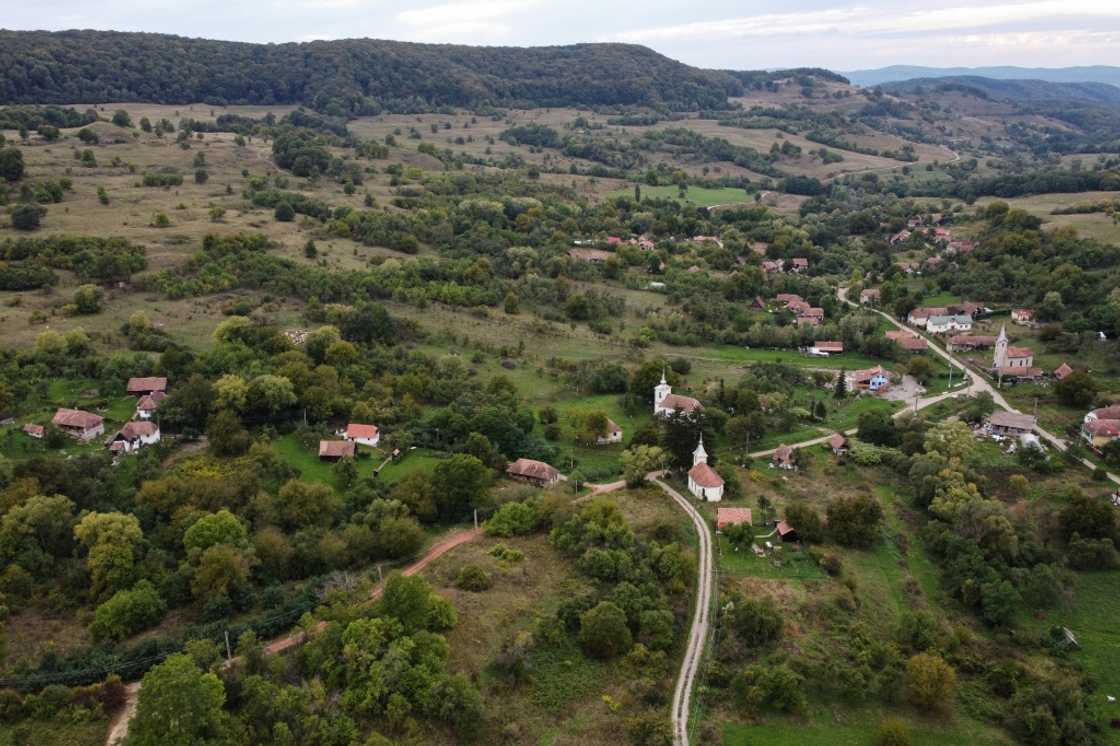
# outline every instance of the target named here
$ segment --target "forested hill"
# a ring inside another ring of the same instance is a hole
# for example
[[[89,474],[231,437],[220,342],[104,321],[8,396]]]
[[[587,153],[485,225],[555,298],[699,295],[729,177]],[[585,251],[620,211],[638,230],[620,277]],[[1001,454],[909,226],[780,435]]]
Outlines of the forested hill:
[[[989,78],[978,76],[950,76],[952,77],[920,78],[882,84],[881,88],[889,93],[916,94],[932,91],[948,91],[957,90],[987,99],[1008,101],[1019,104],[1064,103],[1089,104],[1108,106],[1120,106],[1120,87],[1104,83],[1086,82],[1075,83],[1069,82],[1059,83],[1040,80],[1017,80]]]
[[[531,48],[434,45],[365,39],[270,45],[185,38],[169,35],[91,31],[40,32],[0,31],[0,103],[87,103],[117,101],[141,101],[176,104],[202,101],[215,104],[304,104],[333,114],[370,113],[383,109],[411,110],[441,106],[480,106],[489,104],[536,106],[637,104],[682,110],[726,107],[726,96],[740,93],[743,83],[730,73],[692,68],[639,45],[593,44]]]

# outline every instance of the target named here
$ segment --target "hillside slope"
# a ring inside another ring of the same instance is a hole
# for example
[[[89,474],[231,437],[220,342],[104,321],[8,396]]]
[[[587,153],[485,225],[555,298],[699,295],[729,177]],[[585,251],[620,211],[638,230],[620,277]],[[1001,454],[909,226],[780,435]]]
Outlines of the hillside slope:
[[[999,79],[1038,80],[1057,83],[1082,82],[1104,83],[1120,86],[1120,67],[1103,65],[1050,68],[1033,68],[1010,66],[970,67],[933,67],[902,65],[895,65],[887,67],[852,71],[844,73],[855,85],[872,86],[918,78],[935,78],[965,76],[976,76]]]
[[[186,38],[169,35],[94,31],[34,32],[0,31],[0,103],[86,103],[112,101],[141,101],[181,104],[197,101],[219,104],[306,104],[338,114],[448,105],[475,106],[488,104],[549,106],[633,104],[663,106],[675,109],[720,108],[741,89],[741,81],[724,72],[701,70],[672,60],[645,47],[620,44],[590,44],[530,48],[435,45],[364,39],[268,45]]]
[[[929,91],[958,90],[989,99],[1009,101],[1019,104],[1052,103],[1070,103],[1120,106],[1120,87],[1102,83],[1056,83],[1039,80],[1009,80],[989,78],[978,76],[951,76],[953,77],[921,78],[883,84],[882,89],[890,93],[919,94]]]

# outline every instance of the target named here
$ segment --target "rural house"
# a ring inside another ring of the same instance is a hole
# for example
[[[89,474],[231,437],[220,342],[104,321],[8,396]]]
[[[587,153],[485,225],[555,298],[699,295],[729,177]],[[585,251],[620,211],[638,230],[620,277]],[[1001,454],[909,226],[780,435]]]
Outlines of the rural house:
[[[348,441],[320,440],[319,445],[319,458],[323,461],[337,461],[344,458],[354,458],[356,447],[354,442]]]
[[[1020,325],[1029,326],[1034,322],[1034,312],[1032,309],[1020,308],[1011,310],[1010,318],[1012,322]]]
[[[821,356],[825,356],[833,354],[842,354],[844,350],[843,342],[832,340],[821,340],[816,342],[807,350],[810,355]]]
[[[943,316],[948,315],[948,309],[943,307],[930,307],[926,308],[915,308],[908,314],[907,323],[915,327],[925,328],[929,318],[935,316]]]
[[[668,416],[678,412],[685,414],[690,414],[704,408],[696,398],[671,393],[673,388],[667,383],[664,372],[660,382],[654,389],[654,415],[659,416]]]
[[[990,414],[986,424],[988,431],[994,434],[1004,435],[1016,437],[1023,434],[1032,432],[1036,428],[1037,420],[1033,415],[1016,413],[1000,410]]]
[[[863,305],[876,305],[880,302],[881,292],[878,288],[869,288],[861,291],[860,296],[860,303]]]
[[[155,414],[160,404],[166,397],[166,393],[162,391],[155,391],[155,392],[141,396],[137,405],[136,414],[140,419],[147,420],[152,418]]]
[[[133,377],[128,380],[127,385],[127,393],[130,395],[142,396],[151,394],[155,392],[165,393],[167,388],[167,377]]]
[[[1075,371],[1073,369],[1068,363],[1064,362],[1053,372],[1054,378],[1059,381],[1062,381]]]
[[[799,538],[796,529],[787,522],[784,520],[777,524],[776,531],[782,542],[793,542],[798,541]]]
[[[967,332],[972,329],[973,321],[971,316],[967,315],[945,315],[943,316],[931,316],[927,319],[925,327],[928,332],[934,334],[945,334],[951,332]]]
[[[874,393],[884,390],[890,386],[890,380],[889,373],[879,365],[873,368],[853,371],[848,375],[847,383],[849,390],[858,391],[868,391]]]
[[[161,438],[159,426],[154,422],[147,420],[139,420],[126,423],[107,443],[109,450],[118,454],[126,454],[133,453],[144,447],[159,443]]]
[[[599,445],[603,445],[616,444],[622,442],[623,436],[623,431],[621,427],[608,417],[607,422],[607,431],[604,435],[597,437],[596,442]]]
[[[1120,405],[1115,404],[1092,410],[1085,415],[1084,422],[1088,423],[1097,420],[1120,420]]]
[[[832,435],[828,440],[828,444],[834,455],[842,455],[848,451],[848,443],[847,439],[843,434],[838,432]]]
[[[45,436],[45,428],[43,425],[32,423],[23,424],[22,431],[31,438],[41,439]]]
[[[794,257],[792,260],[792,271],[798,273],[808,270],[809,264],[808,258],[800,257]]]
[[[771,466],[788,470],[795,468],[795,453],[792,447],[785,445],[780,445],[773,453],[771,459]]]
[[[548,464],[540,461],[526,458],[519,458],[508,466],[506,471],[508,476],[513,479],[529,483],[539,487],[551,487],[566,478],[555,468]]]
[[[749,525],[753,525],[752,512],[751,508],[733,507],[718,507],[717,512],[716,525],[717,531],[722,531],[727,527],[744,524]]]
[[[920,352],[928,349],[928,341],[911,330],[887,330],[884,335],[893,341],[897,344],[904,350],[911,352]]]
[[[346,429],[337,433],[343,440],[371,447],[377,447],[380,439],[380,434],[377,426],[368,424],[348,423]]]
[[[52,419],[52,423],[67,434],[80,440],[87,441],[100,436],[104,433],[104,422],[101,416],[86,411],[66,408],[59,408]]]
[[[702,501],[715,502],[722,500],[724,489],[724,481],[707,462],[708,456],[703,446],[702,434],[693,455],[693,464],[688,473],[688,487],[691,493]]]
[[[1090,421],[1085,421],[1081,428],[1081,434],[1083,438],[1090,446],[1099,449],[1120,438],[1120,419],[1095,419]]]

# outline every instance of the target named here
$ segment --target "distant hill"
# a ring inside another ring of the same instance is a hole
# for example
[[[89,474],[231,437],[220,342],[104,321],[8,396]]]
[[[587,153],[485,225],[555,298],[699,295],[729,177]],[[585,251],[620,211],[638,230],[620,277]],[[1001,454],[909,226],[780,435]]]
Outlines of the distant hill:
[[[679,63],[642,46],[621,44],[586,44],[533,48],[436,45],[362,39],[267,45],[188,38],[158,34],[93,31],[38,32],[0,31],[0,103],[81,103],[139,101],[173,104],[200,102],[216,104],[304,104],[332,114],[372,113],[381,110],[414,110],[444,106],[479,106],[648,105],[680,110],[726,108],[728,95],[737,95],[745,89],[741,77],[724,71],[704,70]]]
[[[999,79],[1038,80],[1057,83],[1078,83],[1083,82],[1104,83],[1120,87],[1120,66],[1087,66],[1056,68],[1032,68],[1009,66],[971,67],[953,67],[945,68],[899,65],[880,68],[853,71],[842,73],[854,84],[866,87],[918,78],[934,78],[972,76]]]
[[[1058,83],[1040,80],[1005,80],[976,76],[946,76],[944,77],[918,78],[882,84],[881,89],[889,93],[913,95],[920,95],[927,92],[940,92],[958,90],[991,100],[1006,101],[1021,105],[1048,104],[1091,104],[1099,106],[1120,107],[1120,87],[1102,83],[1089,82],[1071,83]]]

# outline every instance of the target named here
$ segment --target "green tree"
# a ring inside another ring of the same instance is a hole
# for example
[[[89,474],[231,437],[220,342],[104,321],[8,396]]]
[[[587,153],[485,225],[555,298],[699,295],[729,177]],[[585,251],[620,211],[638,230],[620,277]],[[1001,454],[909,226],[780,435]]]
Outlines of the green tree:
[[[661,468],[665,461],[665,452],[659,446],[645,445],[635,445],[623,452],[621,458],[623,467],[624,477],[628,486],[635,487],[642,485],[646,481],[647,474]]]
[[[475,456],[464,454],[456,454],[449,459],[442,461],[435,467],[432,477],[438,513],[443,520],[450,521],[459,519],[469,515],[471,509],[479,506],[488,489],[490,480],[490,470]]]
[[[86,566],[91,575],[92,597],[101,598],[131,584],[143,534],[137,517],[117,512],[105,513],[92,512],[85,515],[74,528],[75,537],[87,550]]]
[[[531,534],[536,528],[538,523],[538,516],[534,505],[529,502],[510,502],[501,506],[498,510],[485,524],[485,528],[487,535],[502,537]]]
[[[912,704],[924,710],[945,712],[951,710],[956,690],[956,674],[952,667],[936,654],[921,653],[911,657],[907,662],[904,678],[904,687],[907,700]]]
[[[1097,383],[1088,371],[1078,369],[1055,384],[1055,392],[1061,402],[1067,406],[1081,408],[1088,408],[1096,398],[1098,391]]]
[[[210,547],[201,553],[191,579],[191,591],[195,599],[202,603],[206,603],[218,598],[227,597],[247,586],[255,558],[248,552],[227,544],[217,544]]]
[[[215,545],[224,544],[236,547],[244,547],[248,545],[248,533],[244,524],[229,510],[223,508],[217,512],[205,514],[196,520],[185,532],[183,538],[183,545],[190,559],[197,560],[204,551]]]
[[[903,720],[896,717],[887,717],[882,720],[877,727],[872,746],[912,746],[911,727]]]
[[[77,313],[85,315],[97,314],[101,309],[102,292],[96,285],[90,284],[83,284],[75,291],[74,298],[74,305]]]
[[[11,217],[11,224],[14,229],[24,231],[32,231],[38,229],[41,223],[41,218],[47,209],[33,204],[20,204],[12,208],[10,215]]]
[[[225,701],[224,686],[216,674],[202,672],[191,658],[184,654],[173,654],[162,663],[155,666],[144,676],[138,699],[136,715],[130,727],[129,746],[203,746],[220,744],[223,733],[222,707]]]
[[[206,434],[210,450],[215,455],[225,457],[232,457],[244,454],[249,448],[251,444],[251,437],[238,418],[232,411],[223,409],[210,416],[207,422]]]
[[[91,633],[96,641],[118,641],[158,623],[166,611],[166,605],[153,585],[147,579],[138,581],[131,589],[118,591],[108,600],[96,608],[91,626]]]
[[[871,495],[862,495],[843,496],[833,499],[828,505],[827,510],[828,530],[833,540],[842,545],[865,548],[873,545],[878,538],[883,517],[882,507]]]
[[[9,182],[14,182],[19,180],[23,177],[25,168],[22,152],[17,147],[11,147],[7,148],[0,148],[0,177]]]
[[[113,124],[122,127],[129,128],[133,126],[131,118],[127,111],[119,109],[114,112],[111,120]]]
[[[632,634],[627,624],[626,613],[611,601],[604,601],[580,615],[579,641],[586,653],[597,658],[608,659],[627,653],[633,644]]]
[[[274,214],[276,220],[282,222],[291,222],[295,216],[295,212],[292,206],[288,202],[284,201],[277,204]]]

